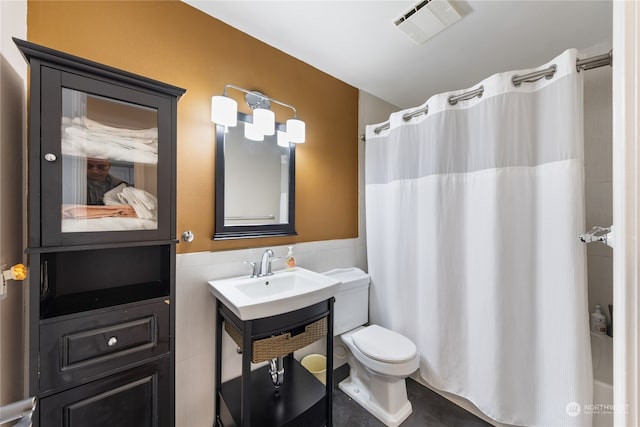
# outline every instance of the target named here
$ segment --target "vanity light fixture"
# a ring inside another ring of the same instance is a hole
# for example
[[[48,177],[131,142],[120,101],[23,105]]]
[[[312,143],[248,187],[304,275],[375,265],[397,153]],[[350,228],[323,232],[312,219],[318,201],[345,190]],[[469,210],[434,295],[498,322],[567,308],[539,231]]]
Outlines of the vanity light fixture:
[[[212,101],[211,120],[216,123],[227,127],[233,127],[237,125],[237,103],[234,99],[223,96],[213,96]]]
[[[287,132],[290,142],[295,143],[305,143],[305,135],[306,131],[305,126],[305,122],[295,118],[294,119],[290,119],[286,121]]]
[[[287,132],[286,132],[279,130],[276,132],[277,138],[277,145],[282,147],[284,148],[288,148],[290,143],[289,136],[288,138]]]
[[[246,122],[244,128],[244,134],[245,138],[254,141],[263,141],[265,135],[262,131],[258,125]]]
[[[257,108],[253,110],[253,126],[264,135],[274,135],[275,131],[275,115],[273,111],[267,109],[261,108]]]
[[[252,124],[245,123],[245,137],[251,140],[262,141],[265,135],[275,135],[275,113],[269,109],[272,102],[293,110],[294,117],[286,121],[286,132],[278,131],[278,145],[285,147],[290,143],[305,143],[305,122],[297,118],[297,111],[293,106],[276,100],[256,91],[252,91],[230,84],[226,84],[222,95],[212,97],[211,121],[227,127],[237,126],[237,101],[227,96],[227,89],[231,88],[245,93],[245,100],[253,111]]]

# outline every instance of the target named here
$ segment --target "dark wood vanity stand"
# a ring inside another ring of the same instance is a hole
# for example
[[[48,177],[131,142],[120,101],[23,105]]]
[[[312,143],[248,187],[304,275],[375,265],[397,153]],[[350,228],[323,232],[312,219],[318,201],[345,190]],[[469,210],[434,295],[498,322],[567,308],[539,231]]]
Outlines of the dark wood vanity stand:
[[[258,319],[242,321],[223,303],[216,298],[217,323],[215,335],[216,355],[215,384],[215,406],[216,410],[214,427],[255,427],[298,426],[311,427],[332,426],[333,352],[333,311],[334,297],[305,308],[282,314]],[[288,347],[284,363],[285,370],[283,383],[277,393],[272,384],[268,365],[251,371],[252,354],[262,351],[260,346],[269,347],[270,357],[276,356],[279,343],[266,343],[270,340],[283,341],[300,337],[319,324],[325,330],[327,362],[326,371],[326,384],[324,385],[293,358],[292,347]],[[221,354],[223,328],[227,330],[242,350],[242,373],[240,377],[221,383],[222,364]]]
[[[176,119],[177,100],[184,93],[182,89],[21,40],[13,39],[30,65],[30,90],[28,182],[29,330],[29,395],[37,398],[34,426],[130,427],[175,425],[174,385],[175,381],[175,276]],[[126,181],[129,190],[123,202],[114,206],[94,206],[90,199],[90,171],[112,174],[111,183]]]

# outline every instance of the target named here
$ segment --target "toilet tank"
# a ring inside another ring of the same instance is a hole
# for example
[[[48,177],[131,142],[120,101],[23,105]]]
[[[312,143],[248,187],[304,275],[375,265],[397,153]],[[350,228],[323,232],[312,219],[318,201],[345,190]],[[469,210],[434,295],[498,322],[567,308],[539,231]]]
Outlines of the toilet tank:
[[[334,313],[334,337],[364,324],[368,323],[368,314],[369,288],[370,276],[358,268],[353,267],[351,268],[339,268],[322,273],[336,279],[340,280],[341,284],[337,286],[337,290],[335,294]]]

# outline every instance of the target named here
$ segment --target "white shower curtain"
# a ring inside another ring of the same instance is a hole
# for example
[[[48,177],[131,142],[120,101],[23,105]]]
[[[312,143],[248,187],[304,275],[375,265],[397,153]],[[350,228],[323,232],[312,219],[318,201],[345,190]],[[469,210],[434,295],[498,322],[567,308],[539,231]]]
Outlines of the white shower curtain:
[[[531,426],[591,426],[591,417],[585,405],[592,403],[592,377],[588,319],[585,249],[577,237],[584,231],[584,197],[582,77],[576,70],[576,50],[568,50],[538,70],[556,64],[555,76],[514,87],[511,78],[534,70],[496,74],[480,83],[485,89],[481,97],[449,105],[448,97],[464,91],[435,95],[427,101],[429,112],[405,122],[401,116],[417,108],[392,114],[389,128],[376,133],[377,124],[366,127],[366,219],[369,274],[372,278],[370,320],[407,336],[416,343],[420,356],[420,375],[433,387],[465,397],[491,418],[504,423]]]

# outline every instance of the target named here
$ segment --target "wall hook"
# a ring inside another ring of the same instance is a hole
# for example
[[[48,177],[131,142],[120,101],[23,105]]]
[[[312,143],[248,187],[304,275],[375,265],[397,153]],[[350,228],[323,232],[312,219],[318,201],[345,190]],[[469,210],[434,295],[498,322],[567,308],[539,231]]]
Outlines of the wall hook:
[[[193,241],[195,237],[193,232],[190,230],[186,230],[188,231],[183,232],[181,237],[184,242],[189,243]]]

